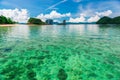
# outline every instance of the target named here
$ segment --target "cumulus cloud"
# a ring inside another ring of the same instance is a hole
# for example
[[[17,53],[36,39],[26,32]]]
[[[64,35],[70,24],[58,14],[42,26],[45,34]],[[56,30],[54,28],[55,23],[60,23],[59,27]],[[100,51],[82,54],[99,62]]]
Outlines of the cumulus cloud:
[[[41,14],[36,17],[44,21],[47,19],[54,19],[66,17],[70,17],[71,15],[71,13],[68,13],[62,14],[54,10],[49,13],[51,14]]]
[[[77,23],[81,22],[85,22],[86,18],[85,20],[85,16],[86,15],[82,14],[77,18],[72,18],[71,16],[68,22],[73,22]]]
[[[107,10],[107,11],[100,12],[96,12],[92,13],[94,15],[89,16],[91,15],[87,15],[88,13],[87,14],[85,13],[80,14],[80,16],[76,18],[75,18],[69,17],[71,18],[67,21],[69,22],[73,22],[77,23],[82,22],[94,22],[98,21],[101,17],[106,16],[110,16],[113,12],[111,10]]]
[[[113,13],[112,12],[111,10],[106,10],[108,11],[100,12],[96,12],[95,16],[91,16],[87,21],[88,22],[95,22],[99,20],[101,16],[102,17],[105,16],[109,16]]]
[[[96,12],[97,15],[102,16],[109,16],[113,13],[112,12],[111,10],[106,10],[108,11],[100,12]]]
[[[97,15],[91,17],[86,21],[89,22],[95,22],[99,20],[101,18]]]
[[[17,22],[23,23],[28,22],[26,21],[30,18],[29,17],[27,9],[20,9],[20,10],[16,8],[17,9],[0,9],[0,15],[2,15],[8,17]]]

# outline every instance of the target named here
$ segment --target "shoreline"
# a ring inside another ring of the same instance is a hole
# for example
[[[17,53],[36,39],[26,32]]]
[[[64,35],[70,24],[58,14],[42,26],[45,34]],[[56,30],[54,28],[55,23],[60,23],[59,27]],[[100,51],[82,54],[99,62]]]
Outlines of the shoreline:
[[[19,26],[23,25],[34,26],[39,26],[35,24],[0,24],[0,27],[6,27]]]
[[[0,24],[0,27],[5,27],[14,26],[21,25],[19,24]]]

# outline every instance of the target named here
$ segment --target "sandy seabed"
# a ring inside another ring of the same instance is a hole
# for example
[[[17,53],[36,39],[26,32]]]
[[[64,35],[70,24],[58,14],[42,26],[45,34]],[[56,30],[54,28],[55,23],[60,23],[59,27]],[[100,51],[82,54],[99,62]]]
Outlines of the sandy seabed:
[[[64,25],[46,26],[27,26],[29,25],[24,26],[24,24],[16,25],[18,26],[4,27],[0,27],[0,80],[120,80],[120,29],[113,25],[109,25],[114,27],[109,27],[105,25],[95,25],[91,24],[87,25],[70,25],[62,26]]]

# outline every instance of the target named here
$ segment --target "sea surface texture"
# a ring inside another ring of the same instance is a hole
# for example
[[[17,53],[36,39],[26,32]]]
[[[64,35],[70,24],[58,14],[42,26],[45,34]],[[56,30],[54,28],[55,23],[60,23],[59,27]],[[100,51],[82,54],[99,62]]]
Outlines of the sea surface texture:
[[[82,24],[80,25],[51,25],[37,26],[19,25],[11,27],[0,27],[0,80],[120,80],[120,25],[106,25],[86,24],[87,25]]]

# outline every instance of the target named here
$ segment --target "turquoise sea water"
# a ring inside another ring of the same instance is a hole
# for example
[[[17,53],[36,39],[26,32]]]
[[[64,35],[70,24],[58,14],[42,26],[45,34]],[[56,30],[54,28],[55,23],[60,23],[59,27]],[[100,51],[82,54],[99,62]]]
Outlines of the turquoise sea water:
[[[59,25],[51,25],[37,26],[19,25],[11,27],[0,27],[0,80],[120,80],[120,25],[101,25],[89,24],[87,25],[65,25],[67,26]]]

